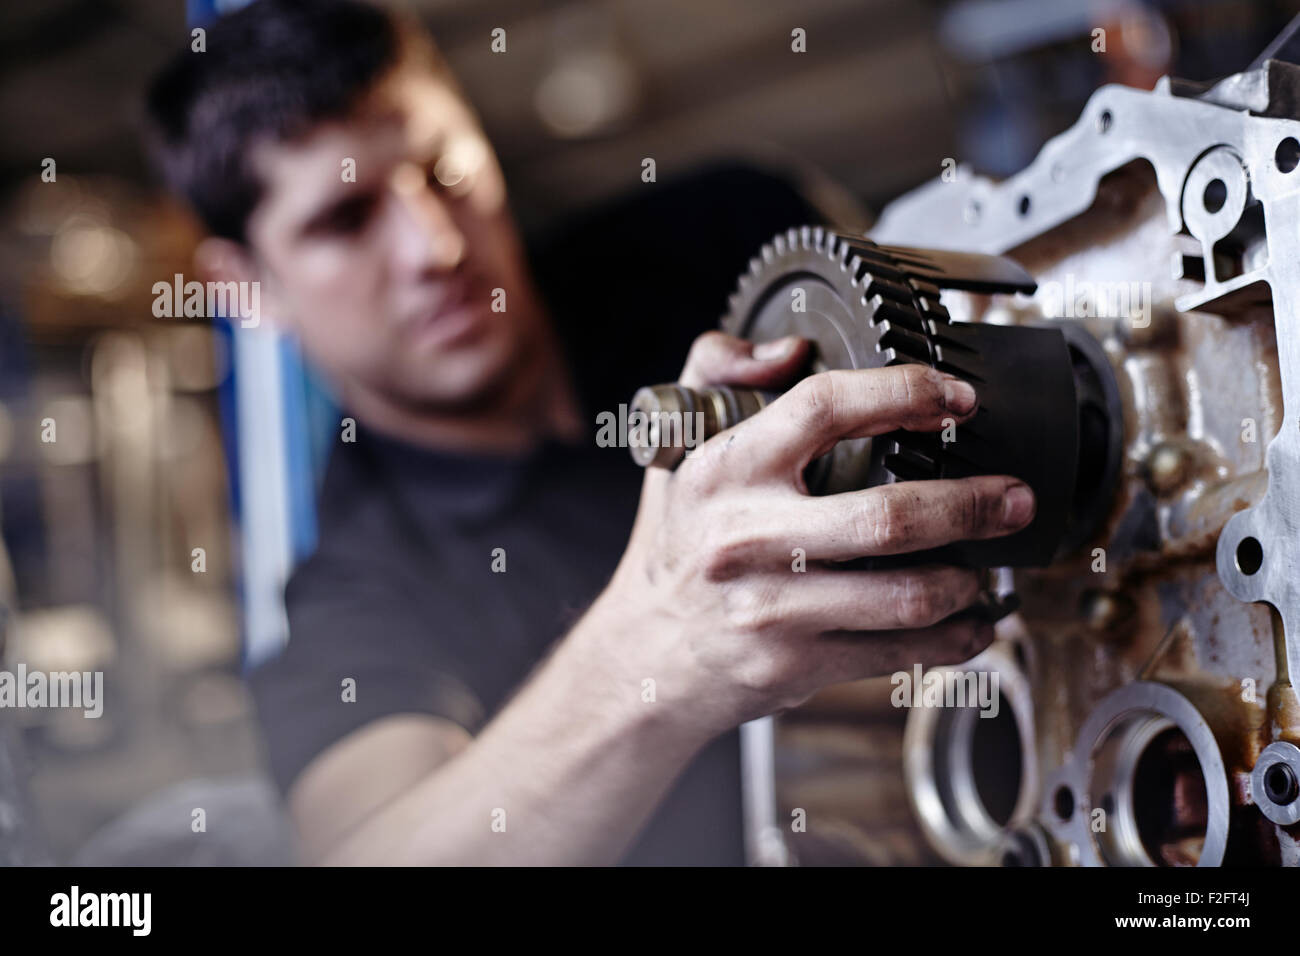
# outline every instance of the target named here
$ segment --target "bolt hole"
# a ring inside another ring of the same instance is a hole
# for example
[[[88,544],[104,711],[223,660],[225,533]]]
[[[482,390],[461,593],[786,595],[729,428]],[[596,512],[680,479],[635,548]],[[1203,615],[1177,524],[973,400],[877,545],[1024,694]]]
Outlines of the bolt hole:
[[[1103,134],[1109,132],[1113,125],[1113,115],[1109,109],[1102,111],[1098,118],[1097,123],[1098,131]]]
[[[1073,816],[1075,804],[1073,793],[1068,786],[1062,785],[1056,791],[1054,797],[1054,809],[1057,815],[1062,822],[1068,821]]]
[[[1131,822],[1146,857],[1156,866],[1184,866],[1197,864],[1209,827],[1207,777],[1190,741],[1180,728],[1170,725],[1148,740],[1131,772]],[[1114,840],[1102,851],[1112,865],[1124,863],[1123,840],[1118,837],[1124,830],[1123,826],[1107,825]],[[1138,859],[1129,864],[1141,864]]]
[[[1254,575],[1262,567],[1263,557],[1262,546],[1256,538],[1248,536],[1242,539],[1236,550],[1236,564],[1239,571],[1245,575]]]
[[[1266,796],[1275,804],[1284,806],[1293,803],[1300,794],[1300,790],[1294,772],[1286,763],[1275,763],[1265,772],[1264,781]]]
[[[1292,137],[1287,137],[1278,144],[1275,154],[1275,162],[1279,171],[1285,174],[1294,171],[1300,163],[1300,141]]]
[[[1018,202],[1018,209],[1020,216],[1024,217],[1029,213],[1031,206],[1031,201],[1030,196],[1026,194],[1021,196]]]
[[[1227,198],[1227,186],[1221,179],[1215,178],[1206,185],[1203,195],[1204,208],[1211,214],[1216,213],[1223,208]]]

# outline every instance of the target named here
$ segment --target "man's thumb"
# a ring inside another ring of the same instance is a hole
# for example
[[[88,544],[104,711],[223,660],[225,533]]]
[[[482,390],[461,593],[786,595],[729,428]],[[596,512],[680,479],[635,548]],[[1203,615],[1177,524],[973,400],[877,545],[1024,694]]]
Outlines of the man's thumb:
[[[786,385],[808,356],[808,342],[796,336],[789,336],[757,344],[716,330],[699,336],[692,346],[680,379],[682,385],[698,388],[713,385],[735,385],[759,388],[774,388]]]

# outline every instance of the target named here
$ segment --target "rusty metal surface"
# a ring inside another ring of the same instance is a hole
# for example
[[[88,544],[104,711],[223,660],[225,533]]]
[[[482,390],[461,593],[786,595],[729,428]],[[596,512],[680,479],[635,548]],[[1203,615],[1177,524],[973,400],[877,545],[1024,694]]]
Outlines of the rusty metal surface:
[[[1108,86],[1096,94],[1076,127],[1047,145],[1030,169],[1007,182],[934,183],[890,207],[875,234],[879,241],[1007,253],[1038,279],[1034,297],[946,293],[944,301],[955,320],[1007,324],[1078,322],[1102,345],[1121,397],[1125,454],[1119,486],[1095,539],[1046,569],[1014,572],[1022,610],[998,626],[1001,643],[1020,648],[1015,659],[1032,689],[1033,716],[1019,764],[1042,772],[1036,798],[986,842],[984,862],[1151,865],[1299,862],[1296,825],[1273,824],[1260,809],[1261,756],[1271,744],[1300,739],[1300,701],[1288,678],[1300,660],[1300,537],[1292,533],[1300,505],[1297,410],[1300,406],[1300,172],[1286,171],[1285,139],[1300,136],[1300,122],[1288,113],[1253,116],[1235,104],[1178,98],[1167,87],[1150,94]],[[918,716],[892,707],[878,682],[823,695],[778,723],[778,798],[785,812],[812,804],[820,816],[819,837],[794,832],[788,839],[799,862],[971,862],[933,826],[918,826],[918,788],[927,782],[905,772],[899,724]],[[1139,293],[1114,314],[1082,314],[1067,303],[1084,284]],[[1254,79],[1279,103],[1296,102],[1300,69],[1268,62]],[[1210,183],[1225,177],[1225,212],[1211,212]],[[907,747],[952,746],[913,732]],[[1261,560],[1252,571],[1247,539],[1258,539]],[[900,780],[911,819],[898,814]]]

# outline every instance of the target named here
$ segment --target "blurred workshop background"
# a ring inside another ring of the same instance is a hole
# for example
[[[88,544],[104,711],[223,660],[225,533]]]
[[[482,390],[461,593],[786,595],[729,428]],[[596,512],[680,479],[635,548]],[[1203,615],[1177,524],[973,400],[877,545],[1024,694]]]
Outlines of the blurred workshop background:
[[[61,710],[0,710],[0,862],[274,862],[288,859],[287,834],[272,816],[212,831],[207,843],[187,842],[191,806],[206,805],[209,819],[256,803],[269,793],[242,669],[247,661],[239,497],[233,475],[230,336],[201,322],[152,317],[152,283],[188,271],[196,226],[156,188],[139,146],[140,93],[154,69],[189,40],[187,20],[211,14],[213,0],[82,0],[0,4],[0,410],[0,636],[7,659],[45,670],[104,670],[107,701],[101,720]],[[641,157],[655,156],[661,178],[712,157],[737,155],[800,166],[870,209],[939,174],[946,157],[996,177],[1024,167],[1046,138],[1070,125],[1093,88],[1112,81],[1148,88],[1165,72],[1200,81],[1242,70],[1300,8],[1283,0],[655,0],[414,0],[478,109],[505,168],[517,214],[528,230],[638,182]],[[864,733],[849,738],[801,749],[802,804],[848,799],[863,763],[897,747],[897,714],[864,715]],[[908,861],[907,824],[901,789],[859,800],[861,814],[897,824],[898,843],[866,844],[850,825],[826,860]],[[507,29],[509,55],[490,54],[490,32]],[[816,709],[787,738],[816,737]],[[167,839],[148,831],[160,815],[176,821]],[[851,694],[827,696],[830,712],[854,706]],[[806,54],[791,51],[793,29],[806,30]],[[45,419],[57,421],[57,442],[41,441]],[[41,180],[46,158],[58,164],[55,182]],[[1097,27],[1106,29],[1105,54],[1093,51]]]

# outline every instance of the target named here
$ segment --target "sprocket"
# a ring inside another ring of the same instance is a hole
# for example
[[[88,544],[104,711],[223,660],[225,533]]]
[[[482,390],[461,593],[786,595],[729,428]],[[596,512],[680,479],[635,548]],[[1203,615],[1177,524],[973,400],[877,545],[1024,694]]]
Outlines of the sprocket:
[[[981,566],[1045,566],[1063,549],[1077,545],[1091,530],[1087,504],[1101,485],[1114,481],[1118,468],[1117,437],[1093,423],[1099,414],[1104,421],[1115,406],[1100,379],[1110,371],[1094,342],[1073,326],[1014,327],[954,322],[939,297],[945,288],[988,293],[1033,292],[1035,281],[1013,261],[1000,257],[886,245],[806,225],[776,236],[751,262],[730,302],[723,329],[757,342],[794,334],[814,342],[814,357],[808,371],[873,368],[909,362],[925,364],[960,377],[975,386],[981,405],[971,420],[938,433],[893,432],[880,437],[843,441],[808,472],[809,487],[816,493],[835,493],[897,480],[960,478],[980,474],[1011,474],[1027,482],[1036,493],[1037,513],[1028,528],[1005,538],[954,545],[944,557]]]

